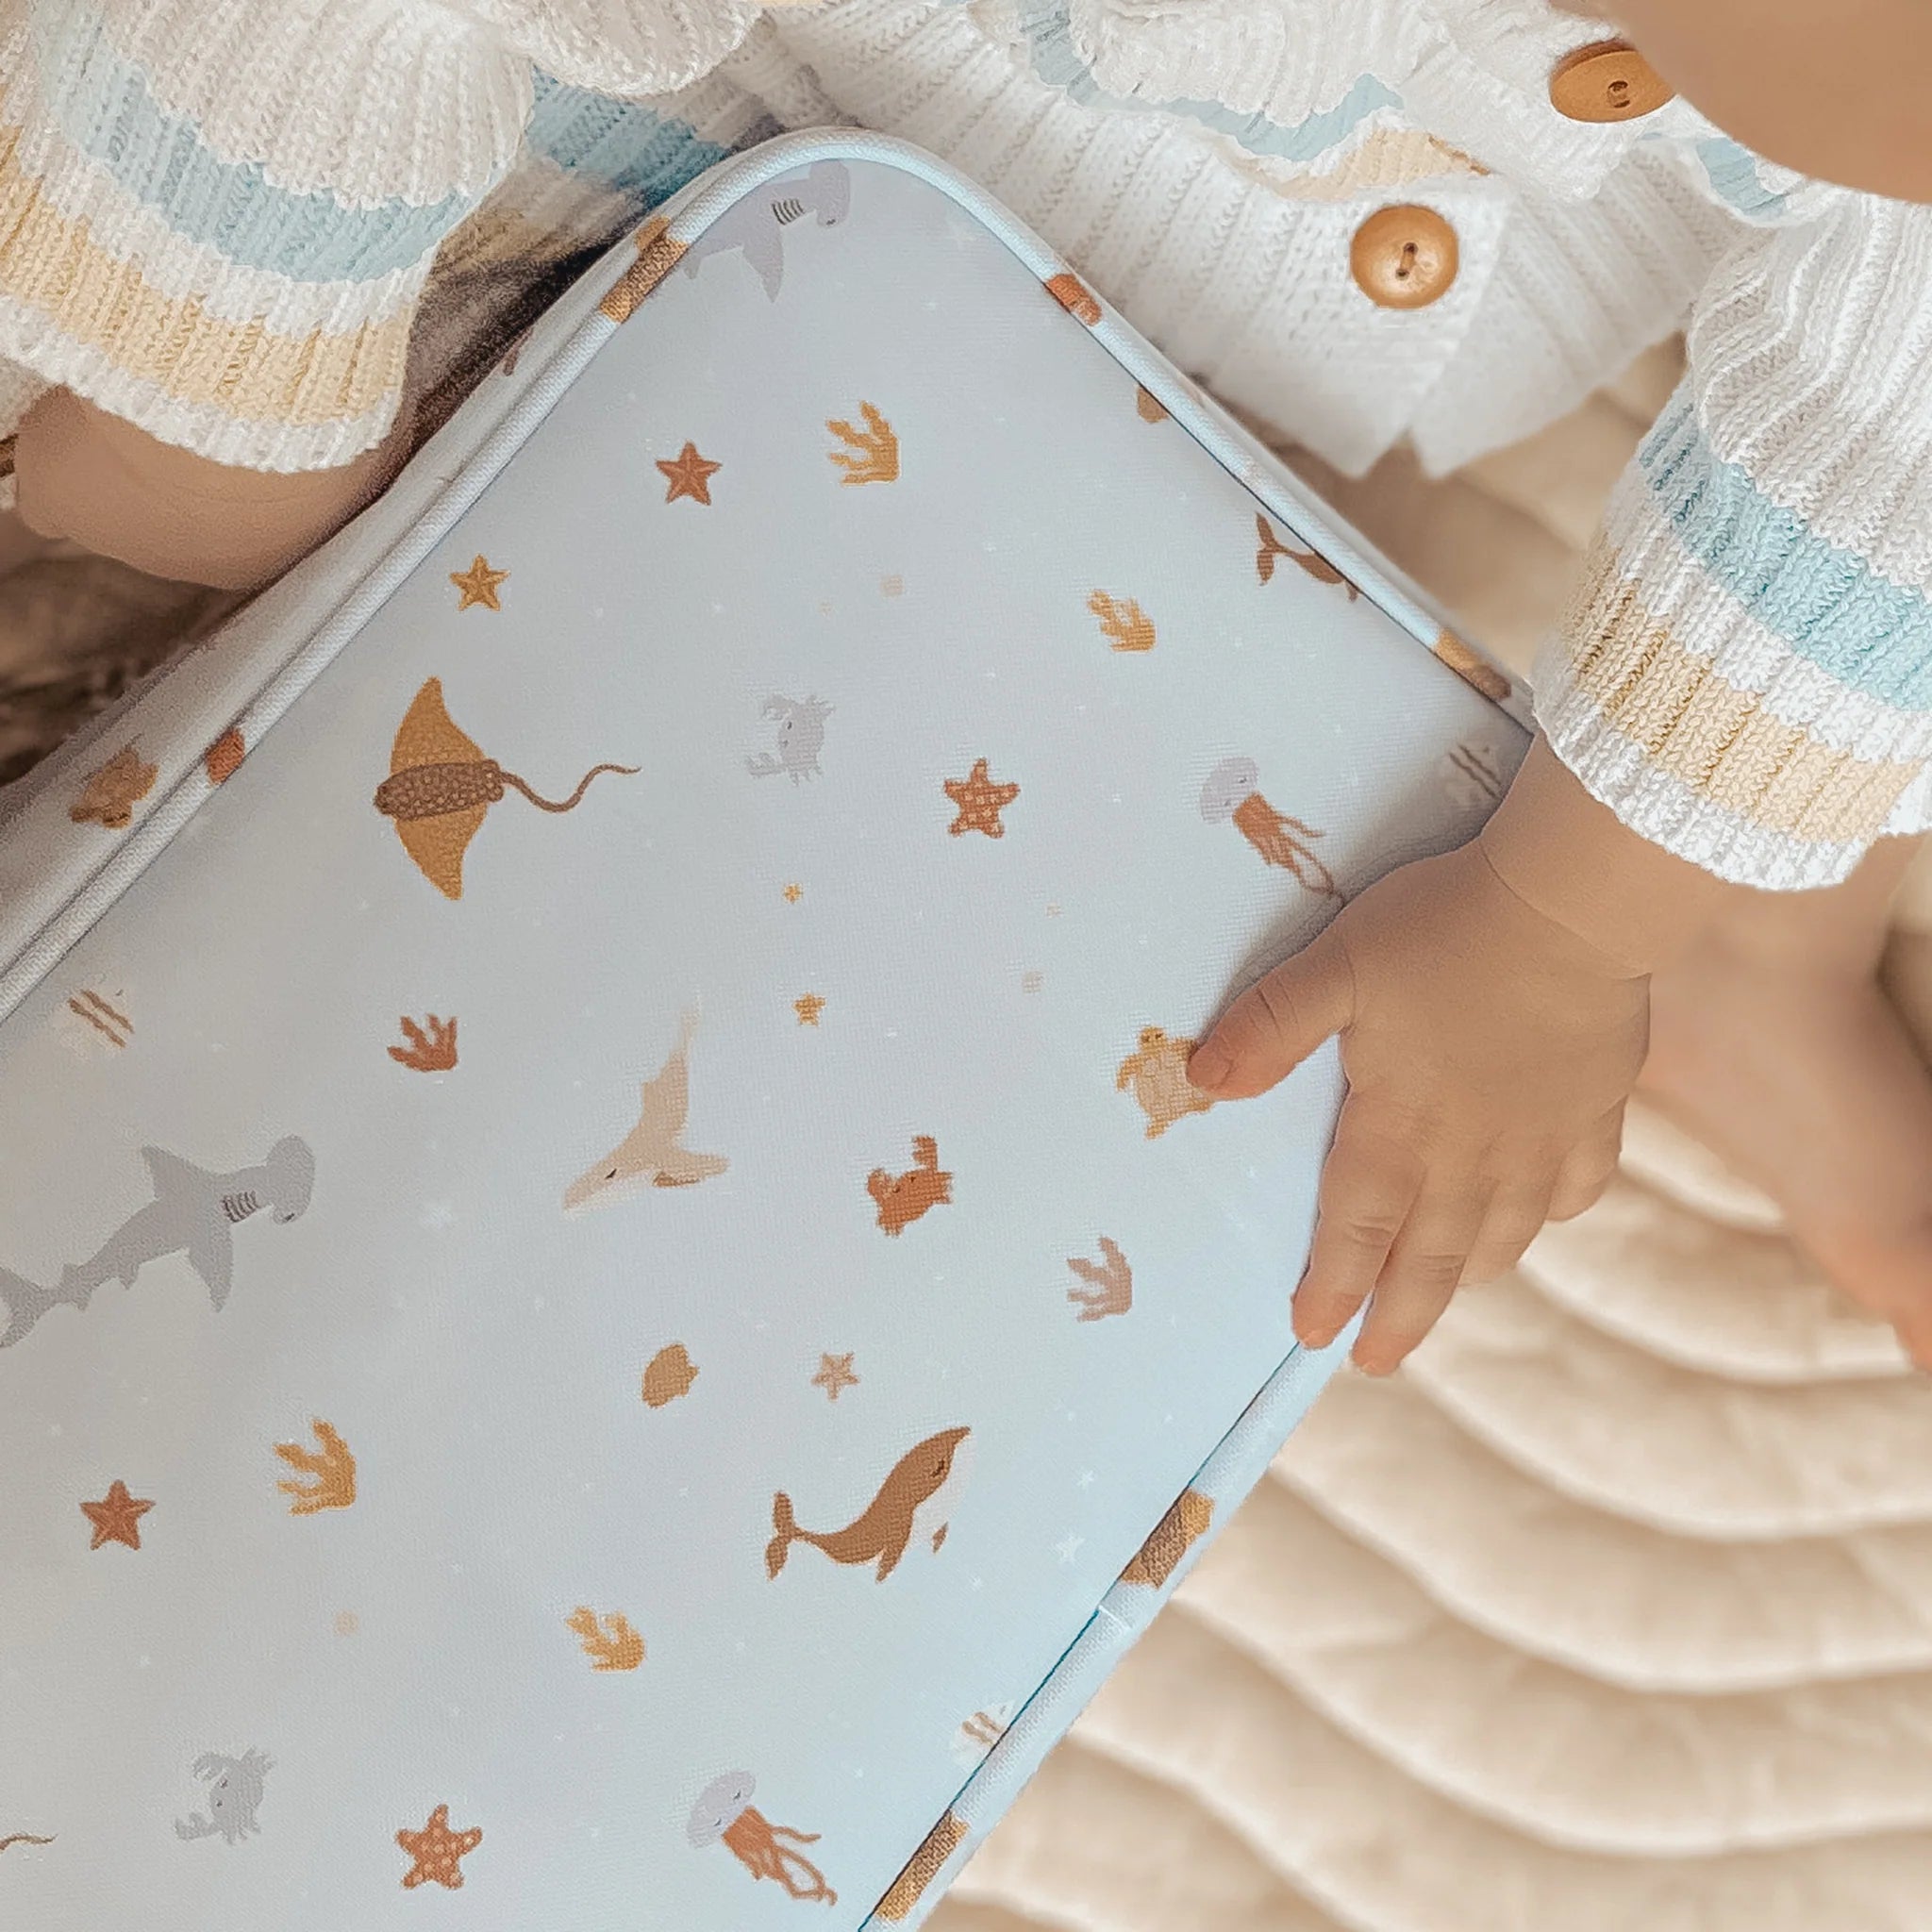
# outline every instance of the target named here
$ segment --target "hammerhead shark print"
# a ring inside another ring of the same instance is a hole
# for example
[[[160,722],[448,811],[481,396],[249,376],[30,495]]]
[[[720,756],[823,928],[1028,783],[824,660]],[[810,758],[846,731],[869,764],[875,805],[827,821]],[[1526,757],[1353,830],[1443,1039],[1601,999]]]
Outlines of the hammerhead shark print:
[[[845,218],[850,208],[851,177],[845,163],[826,158],[813,163],[806,175],[782,177],[746,195],[712,224],[685,253],[681,261],[686,275],[695,277],[704,259],[738,249],[759,277],[769,299],[775,301],[782,286],[785,259],[782,231],[810,212],[821,228],[836,225]]]
[[[896,1462],[870,1505],[852,1524],[838,1531],[815,1532],[798,1526],[790,1496],[781,1491],[774,1496],[774,1535],[766,1550],[767,1574],[774,1580],[784,1567],[792,1543],[803,1542],[818,1548],[837,1563],[851,1565],[877,1563],[876,1579],[882,1583],[897,1565],[916,1535],[936,1553],[945,1541],[952,1510],[970,1473],[973,1448],[970,1428],[959,1426],[942,1430],[918,1443]]]
[[[0,1349],[19,1341],[57,1305],[86,1311],[95,1290],[110,1280],[130,1288],[140,1271],[151,1262],[180,1253],[202,1281],[217,1312],[225,1307],[232,1285],[235,1228],[264,1209],[277,1224],[294,1221],[308,1208],[314,1182],[315,1159],[306,1141],[291,1136],[276,1142],[261,1165],[224,1174],[211,1172],[153,1146],[142,1149],[154,1198],[126,1220],[90,1260],[65,1267],[58,1283],[48,1289],[0,1268],[0,1306],[9,1318],[0,1332]]]
[[[566,1191],[562,1204],[567,1214],[625,1199],[644,1186],[670,1187],[691,1185],[727,1170],[726,1157],[689,1151],[679,1144],[689,1115],[688,1049],[698,1020],[695,1012],[685,1013],[677,1041],[657,1076],[642,1083],[639,1122],[607,1157],[589,1167]]]

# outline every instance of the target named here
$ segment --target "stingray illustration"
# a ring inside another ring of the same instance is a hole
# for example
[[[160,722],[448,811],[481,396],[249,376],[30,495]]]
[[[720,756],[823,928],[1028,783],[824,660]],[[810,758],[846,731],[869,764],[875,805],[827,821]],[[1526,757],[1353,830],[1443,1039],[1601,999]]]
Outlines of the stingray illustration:
[[[567,1214],[626,1198],[646,1185],[665,1188],[691,1185],[727,1171],[726,1157],[689,1151],[680,1144],[689,1115],[688,1049],[698,1020],[695,1012],[687,1012],[682,1019],[678,1040],[657,1076],[642,1083],[639,1122],[607,1156],[588,1168],[565,1191],[563,1205]]]
[[[844,162],[828,159],[814,162],[805,176],[791,175],[769,183],[744,196],[712,224],[682,256],[684,274],[695,277],[704,259],[738,249],[758,275],[769,299],[775,301],[782,286],[785,260],[783,231],[810,212],[820,227],[834,226],[845,219],[850,208],[851,175]]]
[[[392,820],[407,853],[427,879],[451,900],[461,898],[463,858],[491,807],[513,790],[545,812],[561,813],[575,809],[594,777],[606,773],[634,775],[638,768],[608,763],[592,766],[565,801],[541,798],[520,775],[503,769],[453,723],[447,710],[440,678],[431,677],[421,687],[397,730],[391,758],[391,775],[377,788],[373,800],[377,810]]]
[[[816,1547],[837,1563],[853,1566],[877,1562],[876,1580],[883,1582],[897,1565],[915,1536],[937,1552],[945,1541],[951,1513],[970,1474],[974,1449],[969,1427],[946,1428],[918,1443],[897,1461],[864,1511],[845,1528],[820,1533],[799,1527],[790,1497],[781,1491],[774,1495],[773,1508],[774,1534],[766,1551],[767,1574],[774,1580],[785,1566],[791,1545],[801,1542]]]
[[[130,1216],[90,1260],[64,1268],[58,1283],[48,1289],[0,1269],[0,1306],[9,1317],[0,1335],[0,1349],[19,1341],[55,1306],[66,1305],[85,1312],[96,1289],[111,1279],[130,1288],[140,1271],[151,1262],[180,1253],[204,1283],[217,1312],[226,1305],[232,1282],[234,1229],[264,1209],[278,1224],[292,1222],[308,1208],[316,1166],[308,1143],[291,1136],[276,1142],[261,1165],[229,1173],[213,1173],[154,1146],[142,1149],[155,1199]]]

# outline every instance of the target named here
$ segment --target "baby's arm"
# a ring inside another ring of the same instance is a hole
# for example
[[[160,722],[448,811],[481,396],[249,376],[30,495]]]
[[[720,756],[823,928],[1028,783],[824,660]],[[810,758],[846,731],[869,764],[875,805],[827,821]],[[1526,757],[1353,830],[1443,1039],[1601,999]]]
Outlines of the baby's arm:
[[[280,474],[224,465],[160,441],[62,388],[41,398],[20,425],[15,456],[19,515],[30,529],[44,538],[65,538],[157,575],[233,590],[253,590],[274,578],[363,508],[391,479],[407,449],[407,427],[400,426],[380,445],[343,467]]]
[[[1428,1331],[1462,1281],[1490,1279],[1512,1267],[1545,1220],[1576,1214],[1597,1197],[1616,1163],[1623,1109],[1644,1058],[1649,978],[1743,887],[1730,886],[1626,829],[1539,742],[1485,833],[1461,850],[1401,869],[1355,899],[1310,947],[1266,976],[1233,1005],[1192,1058],[1191,1078],[1222,1098],[1248,1097],[1270,1089],[1328,1037],[1340,1032],[1349,1090],[1322,1184],[1314,1249],[1293,1307],[1297,1336],[1313,1346],[1331,1341],[1373,1291],[1375,1301],[1355,1352],[1363,1368],[1391,1371]]]

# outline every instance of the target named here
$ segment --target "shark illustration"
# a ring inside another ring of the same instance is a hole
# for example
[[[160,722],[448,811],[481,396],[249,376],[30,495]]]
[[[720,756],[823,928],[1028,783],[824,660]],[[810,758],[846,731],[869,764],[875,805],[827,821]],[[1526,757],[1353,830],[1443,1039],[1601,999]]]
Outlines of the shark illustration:
[[[829,159],[814,162],[804,176],[793,175],[774,181],[750,193],[717,219],[683,255],[683,271],[694,278],[703,260],[738,249],[759,276],[769,299],[777,300],[784,273],[783,229],[812,212],[820,228],[837,225],[850,212],[851,176],[845,163]]]
[[[798,1527],[790,1497],[781,1491],[774,1495],[773,1509],[774,1535],[765,1552],[768,1575],[774,1579],[784,1567],[793,1542],[809,1543],[841,1565],[877,1564],[876,1578],[882,1582],[893,1571],[915,1536],[937,1552],[945,1541],[951,1513],[970,1474],[973,1453],[970,1429],[963,1426],[947,1428],[921,1441],[898,1460],[865,1510],[844,1529],[819,1533]]]
[[[135,1212],[89,1260],[65,1267],[57,1285],[45,1289],[17,1274],[0,1269],[0,1307],[9,1318],[0,1332],[0,1349],[19,1341],[53,1307],[64,1305],[85,1311],[96,1289],[112,1280],[127,1288],[148,1263],[181,1253],[205,1285],[217,1312],[225,1307],[232,1283],[234,1229],[264,1209],[278,1224],[295,1221],[310,1204],[315,1172],[313,1153],[300,1138],[279,1140],[260,1165],[226,1174],[212,1173],[155,1146],[142,1149],[155,1199]]]
[[[691,1185],[726,1171],[729,1161],[723,1156],[690,1152],[679,1144],[689,1115],[688,1049],[697,1023],[695,1012],[684,1015],[677,1041],[657,1076],[642,1083],[639,1122],[607,1157],[594,1163],[567,1189],[562,1205],[567,1214],[625,1199],[644,1186],[670,1187]]]

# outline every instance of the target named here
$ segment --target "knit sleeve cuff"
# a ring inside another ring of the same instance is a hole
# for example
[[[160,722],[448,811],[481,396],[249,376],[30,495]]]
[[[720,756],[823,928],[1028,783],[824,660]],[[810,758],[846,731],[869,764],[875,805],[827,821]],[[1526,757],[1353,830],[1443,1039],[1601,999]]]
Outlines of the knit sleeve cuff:
[[[336,467],[380,441],[397,414],[415,308],[437,250],[513,161],[532,94],[528,63],[484,31],[432,8],[283,8],[274,0],[155,0],[139,9],[25,4],[0,29],[0,357],[171,443],[220,463],[277,472]]]
[[[1668,408],[1618,490],[1569,617],[1536,666],[1537,720],[1554,750],[1589,791],[1644,838],[1728,880],[1781,891],[1826,887],[1846,877],[1876,837],[1924,826],[1932,734],[1932,608],[1921,591],[1887,579],[1864,556],[1830,542],[1710,447],[1688,388]]]

